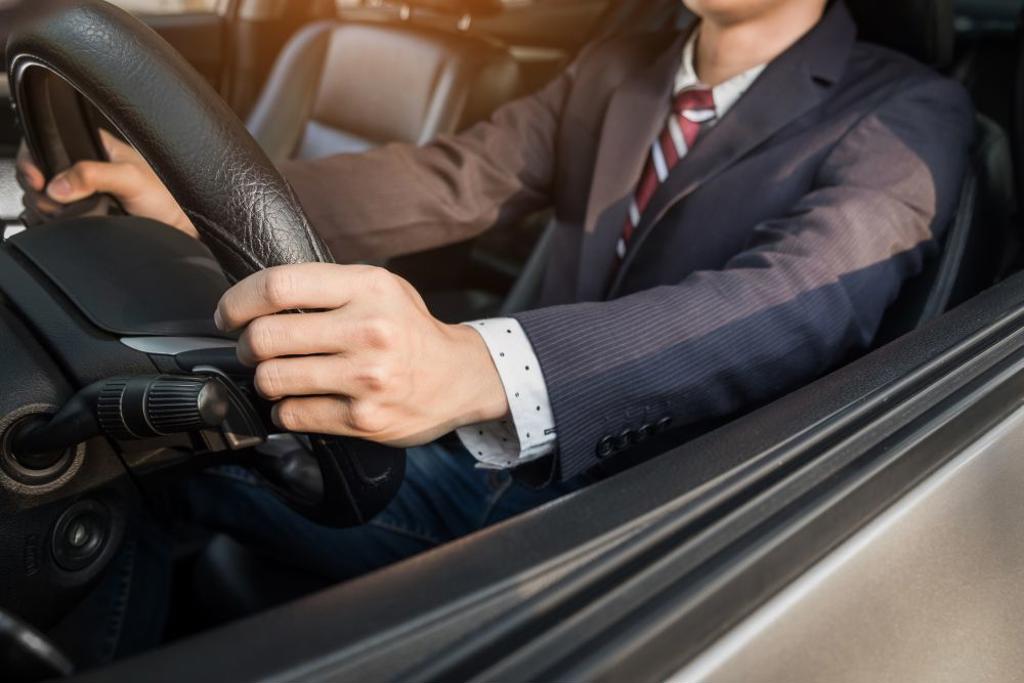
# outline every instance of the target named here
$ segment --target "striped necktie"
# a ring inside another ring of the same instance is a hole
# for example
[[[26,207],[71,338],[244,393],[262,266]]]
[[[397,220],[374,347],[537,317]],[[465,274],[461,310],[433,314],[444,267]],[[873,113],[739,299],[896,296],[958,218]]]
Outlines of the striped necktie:
[[[622,235],[617,245],[617,253],[620,259],[624,257],[629,243],[641,222],[641,218],[657,189],[665,180],[673,168],[684,157],[695,142],[703,126],[717,117],[712,92],[709,88],[691,88],[679,92],[674,99],[672,110],[665,126],[653,144],[631,204]]]

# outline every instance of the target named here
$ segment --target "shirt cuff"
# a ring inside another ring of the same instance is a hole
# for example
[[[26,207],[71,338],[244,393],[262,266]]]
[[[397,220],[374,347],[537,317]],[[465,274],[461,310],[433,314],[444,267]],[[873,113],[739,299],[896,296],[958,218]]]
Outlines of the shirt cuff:
[[[464,323],[479,333],[487,346],[504,388],[510,409],[511,418],[464,427],[457,430],[458,437],[482,467],[508,468],[534,460],[554,452],[557,445],[557,437],[553,415],[545,381],[531,343],[517,320],[510,318],[495,318]]]

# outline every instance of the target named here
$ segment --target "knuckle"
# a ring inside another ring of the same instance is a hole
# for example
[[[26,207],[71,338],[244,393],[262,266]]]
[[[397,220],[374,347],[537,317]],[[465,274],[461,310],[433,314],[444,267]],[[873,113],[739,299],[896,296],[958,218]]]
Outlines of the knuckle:
[[[238,325],[236,306],[233,301],[232,297],[228,296],[223,296],[218,303],[216,312],[225,326],[235,329]]]
[[[249,350],[257,360],[269,359],[275,355],[275,348],[281,333],[272,318],[265,317],[257,319],[250,324],[247,333],[249,344]]]
[[[391,347],[395,340],[396,329],[394,324],[390,320],[380,317],[375,317],[364,320],[363,327],[363,333],[366,344],[372,348],[383,350]]]
[[[86,162],[78,162],[70,168],[67,174],[68,179],[72,182],[79,181],[77,182],[88,187],[95,183],[97,176],[97,169],[96,165]]]
[[[266,271],[263,280],[263,295],[266,301],[276,307],[290,307],[295,289],[295,278],[289,269],[279,268]]]
[[[382,392],[386,391],[391,387],[393,375],[389,366],[385,364],[381,363],[367,366],[362,370],[363,382],[367,389],[376,392]]]
[[[280,369],[277,363],[271,362],[263,362],[258,365],[255,372],[254,383],[258,392],[265,397],[275,397],[280,395],[281,385],[281,376]]]
[[[371,290],[378,293],[386,290],[395,285],[396,278],[391,272],[384,268],[373,266],[366,266],[364,277],[366,281],[366,287]]]
[[[303,429],[303,418],[302,413],[297,402],[288,400],[278,403],[276,411],[277,421],[280,426],[291,431],[299,431]]]
[[[365,434],[375,434],[383,430],[384,426],[382,416],[382,412],[375,403],[365,400],[352,401],[349,407],[348,415],[350,427],[357,432]]]

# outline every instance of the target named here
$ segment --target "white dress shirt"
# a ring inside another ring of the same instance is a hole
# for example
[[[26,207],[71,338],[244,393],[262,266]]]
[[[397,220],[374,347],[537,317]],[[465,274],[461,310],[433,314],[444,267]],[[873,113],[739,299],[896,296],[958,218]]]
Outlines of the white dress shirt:
[[[461,428],[456,431],[463,444],[477,459],[480,467],[507,468],[522,464],[554,452],[557,447],[557,431],[544,377],[531,343],[518,322],[512,318],[496,318],[466,323],[480,334],[488,348],[502,381],[510,409],[510,418]],[[715,105],[715,118],[700,122],[711,126],[726,113],[747,90],[766,67],[762,63],[712,88],[712,95]],[[698,34],[696,30],[684,46],[680,67],[675,80],[674,93],[702,85],[694,69],[694,53]],[[666,104],[666,116],[672,115]]]

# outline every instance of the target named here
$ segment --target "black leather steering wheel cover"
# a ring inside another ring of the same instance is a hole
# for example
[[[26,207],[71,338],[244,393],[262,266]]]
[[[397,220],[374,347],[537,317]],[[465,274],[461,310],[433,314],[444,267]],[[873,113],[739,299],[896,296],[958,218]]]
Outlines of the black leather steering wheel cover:
[[[15,102],[23,102],[22,82],[36,69],[44,69],[64,79],[90,101],[151,164],[230,276],[238,279],[268,266],[315,261],[332,262],[331,256],[309,224],[293,192],[224,101],[198,73],[162,38],[128,13],[103,1],[85,0],[42,13],[13,29],[7,43],[8,70]],[[26,136],[34,133],[27,125]]]
[[[26,85],[35,73],[56,75],[85,97],[150,164],[189,217],[207,245],[230,277],[239,279],[266,267],[305,262],[333,262],[330,254],[309,223],[293,191],[223,100],[168,43],[127,12],[100,0],[82,0],[41,13],[13,28],[7,42],[8,73],[16,106],[22,109],[26,100]],[[354,439],[313,436],[312,443],[324,481],[324,500],[315,505],[293,500],[287,501],[316,522],[339,527],[365,523],[392,500],[404,476],[405,451]],[[43,143],[25,115],[22,124],[31,148],[40,148]]]

